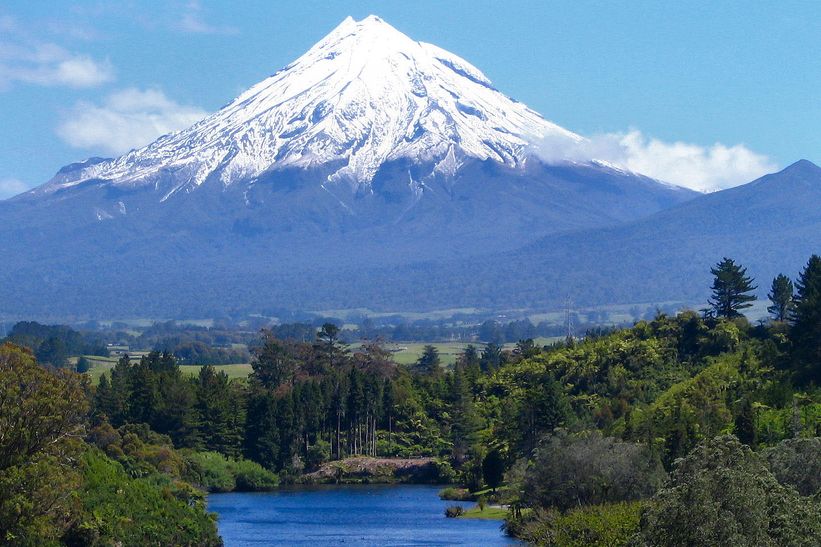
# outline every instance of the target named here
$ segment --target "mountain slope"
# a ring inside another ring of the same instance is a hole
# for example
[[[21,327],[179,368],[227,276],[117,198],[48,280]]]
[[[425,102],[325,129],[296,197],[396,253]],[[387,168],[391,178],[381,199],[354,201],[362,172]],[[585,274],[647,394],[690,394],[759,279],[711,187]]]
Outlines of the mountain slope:
[[[544,139],[577,141],[582,138],[543,119],[540,115],[500,93],[480,71],[458,57],[429,44],[415,42],[376,17],[359,22],[348,19],[296,61],[256,85],[217,112],[192,126],[114,159],[94,158],[62,168],[51,182],[0,204],[0,222],[5,226],[0,252],[6,259],[0,271],[0,298],[11,303],[0,315],[125,317],[134,316],[169,317],[218,314],[230,310],[256,311],[277,306],[298,309],[321,306],[320,293],[336,298],[334,287],[350,286],[347,300],[358,307],[376,304],[363,281],[376,271],[422,262],[460,260],[508,252],[551,234],[611,226],[640,218],[696,197],[697,193],[597,162],[546,164],[530,154],[534,144]],[[461,293],[445,278],[439,285],[452,302]],[[403,280],[382,278],[381,285],[400,286]],[[412,292],[404,294],[410,304],[416,301]]]
[[[794,278],[811,254],[821,252],[821,167],[802,159],[780,172],[768,175],[742,186],[702,196],[643,219],[615,227],[547,236],[518,250],[440,264],[427,264],[375,274],[405,280],[407,284],[397,287],[396,292],[381,295],[388,307],[402,301],[402,291],[412,286],[425,287],[426,304],[444,307],[458,303],[465,306],[559,308],[568,296],[579,306],[677,301],[691,305],[706,303],[711,279],[708,269],[726,255],[744,264],[757,281],[759,297],[765,298],[772,278],[782,272]],[[442,290],[437,284],[424,281],[447,277],[450,289]]]

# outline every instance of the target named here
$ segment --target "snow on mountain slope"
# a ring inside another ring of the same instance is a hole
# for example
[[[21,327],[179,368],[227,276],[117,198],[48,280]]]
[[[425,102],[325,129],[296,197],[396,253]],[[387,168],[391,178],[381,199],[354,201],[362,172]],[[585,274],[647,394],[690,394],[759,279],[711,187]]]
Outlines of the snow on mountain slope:
[[[358,23],[349,17],[296,61],[246,91],[225,107],[186,130],[160,137],[157,141],[114,160],[82,164],[35,190],[31,194],[48,193],[93,179],[109,180],[113,185],[163,185],[163,200],[180,190],[189,190],[212,180],[226,186],[241,181],[251,182],[266,171],[288,167],[307,167],[336,164],[326,183],[346,182],[354,186],[367,185],[384,162],[404,158],[432,163],[435,173],[453,175],[467,157],[494,161],[515,167],[523,163],[530,144],[547,137],[578,142],[581,137],[543,119],[539,114],[500,93],[480,71],[459,57],[430,44],[413,41],[377,17],[371,15]]]

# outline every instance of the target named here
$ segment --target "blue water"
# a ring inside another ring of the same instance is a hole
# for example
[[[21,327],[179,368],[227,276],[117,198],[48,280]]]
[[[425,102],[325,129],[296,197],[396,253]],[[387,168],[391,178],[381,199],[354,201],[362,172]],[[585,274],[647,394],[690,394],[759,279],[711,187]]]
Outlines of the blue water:
[[[516,544],[500,531],[501,521],[456,519],[449,519],[444,516],[445,507],[459,503],[466,509],[474,504],[467,502],[442,501],[437,497],[438,487],[410,485],[391,486],[368,485],[320,487],[281,490],[268,493],[234,493],[210,495],[208,499],[209,510],[218,514],[219,531],[227,546],[296,545],[450,546],[456,545],[487,546]]]

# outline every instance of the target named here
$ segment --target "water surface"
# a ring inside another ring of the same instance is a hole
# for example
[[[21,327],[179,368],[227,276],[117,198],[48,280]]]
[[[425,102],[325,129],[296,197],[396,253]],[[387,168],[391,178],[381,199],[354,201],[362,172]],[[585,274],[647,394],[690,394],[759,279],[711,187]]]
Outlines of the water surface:
[[[487,546],[516,544],[499,530],[500,521],[484,520],[450,519],[444,517],[444,508],[457,503],[467,509],[473,503],[441,501],[437,495],[439,487],[411,485],[388,486],[384,485],[338,486],[286,489],[265,493],[234,493],[209,495],[208,508],[219,515],[219,531],[228,546],[295,545],[310,545],[449,546],[456,545]]]

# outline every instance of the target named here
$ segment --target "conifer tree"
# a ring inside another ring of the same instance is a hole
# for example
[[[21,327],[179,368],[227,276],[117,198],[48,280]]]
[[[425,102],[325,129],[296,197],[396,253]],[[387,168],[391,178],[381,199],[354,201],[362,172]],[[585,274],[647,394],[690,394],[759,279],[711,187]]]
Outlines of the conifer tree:
[[[119,427],[129,420],[129,403],[131,396],[131,370],[130,359],[128,355],[124,353],[111,371],[111,382],[110,380],[111,391],[110,404],[106,410],[110,423],[115,427]]]
[[[255,353],[252,362],[252,378],[265,388],[273,390],[285,383],[292,384],[298,368],[298,361],[296,355],[296,349],[293,343],[275,338],[271,333],[266,332],[263,336],[263,345]]]
[[[104,373],[100,378],[94,394],[94,411],[96,416],[104,415],[109,418],[115,411],[115,405],[112,390],[108,379],[108,375]]]
[[[75,370],[79,373],[87,373],[90,368],[90,364],[88,360],[85,356],[80,356],[75,366]]]
[[[278,470],[280,458],[280,441],[276,418],[276,401],[272,393],[255,385],[250,394],[248,400],[245,427],[244,450],[245,457],[259,463],[270,470]]]
[[[757,439],[755,419],[755,411],[750,397],[745,397],[741,403],[738,413],[735,419],[735,434],[741,442],[755,449]]]
[[[561,387],[550,373],[543,373],[534,384],[525,389],[516,409],[516,420],[509,426],[512,430],[509,435],[518,441],[517,445],[523,454],[529,454],[536,446],[540,438],[556,428],[564,425],[571,416],[571,410]]]
[[[715,317],[733,318],[741,315],[740,310],[749,308],[756,297],[750,293],[758,288],[752,284],[753,278],[746,276],[746,269],[729,258],[725,258],[710,270],[714,277],[712,288],[712,296],[709,302]]]
[[[471,386],[475,384],[481,374],[480,357],[478,350],[473,344],[467,345],[462,353],[457,360],[462,363],[464,367],[464,371]]]
[[[346,415],[348,419],[348,436],[349,452],[352,454],[361,454],[360,431],[361,425],[364,415],[363,411],[365,404],[365,391],[363,377],[362,373],[355,368],[351,368],[349,375],[348,388],[348,392],[346,404]]]
[[[451,433],[454,460],[460,464],[466,461],[478,443],[478,432],[481,427],[481,422],[474,406],[470,383],[462,360],[458,360],[454,367],[453,380],[453,405]]]
[[[800,275],[796,285],[796,292],[795,307],[792,315],[793,325],[790,333],[790,337],[793,344],[793,356],[798,368],[800,380],[821,383],[821,257],[813,255]]]
[[[487,373],[492,373],[502,365],[504,361],[504,356],[502,352],[502,346],[492,342],[486,345],[481,354],[480,363],[481,370]]]
[[[504,475],[505,465],[502,455],[498,449],[493,449],[486,455],[482,461],[482,474],[485,481],[493,490],[494,495],[497,487],[500,486]]]
[[[778,274],[773,280],[770,292],[767,296],[773,304],[766,309],[776,321],[786,321],[789,317],[793,305],[794,291],[794,287],[792,282],[788,277],[783,274]]]
[[[438,375],[441,371],[440,367],[441,363],[438,350],[432,345],[426,345],[423,350],[423,354],[417,359],[416,368],[421,374],[430,375]]]
[[[237,429],[237,424],[234,418],[234,410],[239,402],[235,399],[230,387],[227,375],[223,372],[217,373],[213,366],[208,365],[201,369],[197,378],[196,391],[197,436],[198,440],[205,449],[219,452],[228,456],[233,456],[237,455],[241,435]]]
[[[322,357],[325,365],[332,369],[340,367],[347,362],[348,350],[346,346],[340,342],[339,337],[340,329],[332,323],[325,323],[317,333],[316,337],[315,348]]]

